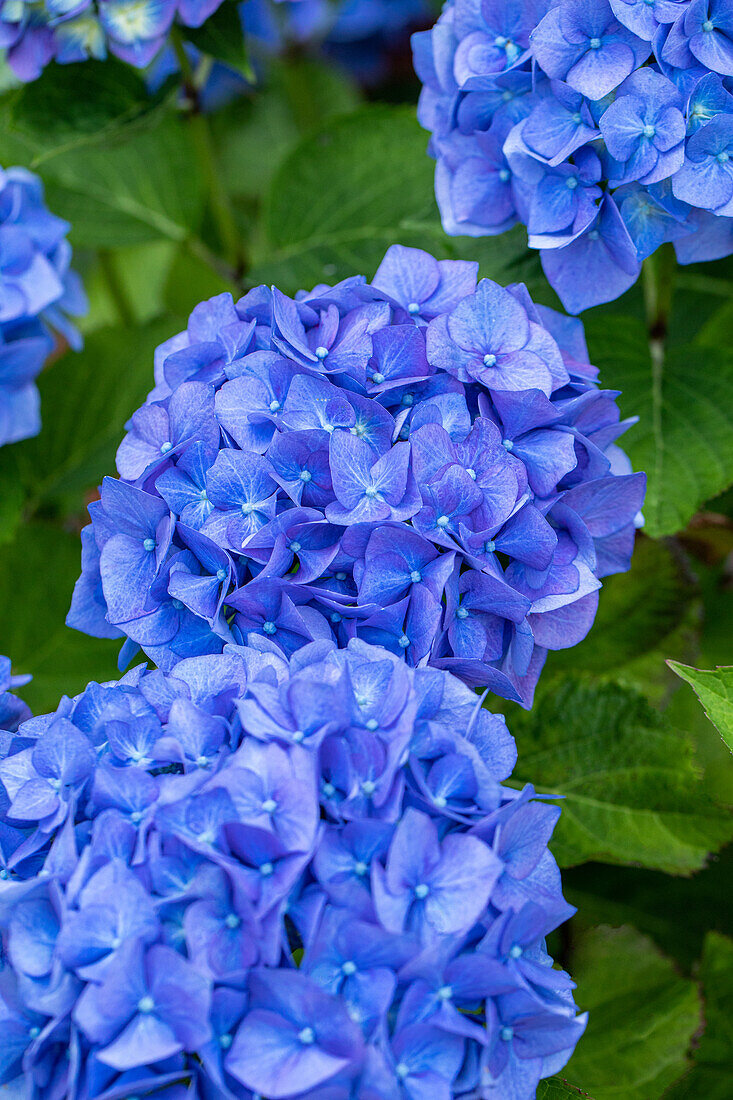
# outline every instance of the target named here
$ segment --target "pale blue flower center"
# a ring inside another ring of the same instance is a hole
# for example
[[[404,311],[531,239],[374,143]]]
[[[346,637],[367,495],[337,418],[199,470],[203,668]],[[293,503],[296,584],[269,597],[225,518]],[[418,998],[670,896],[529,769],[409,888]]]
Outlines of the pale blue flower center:
[[[438,996],[440,1000],[447,1001],[452,998],[453,992],[451,985],[443,985],[438,991]]]
[[[289,549],[294,553],[298,553],[301,549],[301,545],[296,539],[290,543]]]
[[[588,234],[588,239],[593,241],[597,241],[601,235],[597,229],[591,229]]]
[[[720,164],[728,163],[729,158],[729,153],[724,150],[717,154],[716,159]]]
[[[228,929],[232,930],[236,930],[241,924],[241,920],[239,916],[235,913],[231,913],[226,916],[224,923]]]
[[[499,177],[502,182],[507,182],[510,178],[511,173],[508,169],[502,168],[499,172]]]
[[[171,602],[174,609],[178,610],[182,609],[184,605],[181,601],[177,599],[173,599]]]
[[[456,612],[458,619],[465,619],[469,616],[469,611],[463,607],[459,607]]]
[[[414,395],[407,393],[402,396],[402,404],[406,406],[411,406],[414,401]]]
[[[277,632],[277,627],[275,623],[268,620],[263,623],[263,632],[269,635],[273,635]]]
[[[413,301],[408,304],[407,308],[408,312],[412,315],[419,313],[420,309],[419,303]]]
[[[406,1063],[400,1062],[395,1066],[395,1071],[398,1077],[402,1079],[406,1078],[409,1074],[409,1068]]]
[[[357,969],[356,965],[353,961],[349,960],[342,963],[342,972],[347,976],[351,976],[356,973]]]
[[[167,454],[171,450],[173,445],[170,441],[165,441],[160,447],[160,454]]]
[[[219,1038],[219,1045],[223,1050],[227,1050],[231,1047],[233,1039],[230,1033],[224,1033]]]
[[[378,493],[377,487],[372,486],[368,486],[365,490],[365,497],[372,499],[376,497]]]
[[[649,138],[653,137],[655,135],[656,131],[654,126],[650,124],[646,124],[643,128],[642,132],[644,137]]]
[[[602,43],[601,39],[597,37],[594,37],[589,40],[589,47],[594,50],[600,49]]]
[[[444,515],[440,515],[442,516],[438,517],[436,522],[438,527],[444,528],[448,525],[450,521],[448,516]]]
[[[354,868],[355,873],[359,876],[362,877],[366,875],[368,871],[368,865],[363,861],[356,861]]]
[[[513,451],[514,444],[512,440],[508,439],[504,439],[502,442],[502,446],[509,452]]]
[[[315,1041],[315,1031],[310,1027],[304,1027],[298,1034],[298,1038],[301,1043],[305,1045],[312,1045]]]
[[[571,176],[566,179],[566,187],[571,190],[577,189],[578,184],[578,180],[576,176]]]
[[[149,1014],[153,1012],[155,1007],[155,1003],[152,997],[148,995],[144,995],[138,1003],[138,1011],[143,1014]]]
[[[710,20],[705,20],[702,25],[702,30],[706,33],[710,33],[714,28],[714,23]]]
[[[336,580],[341,581],[345,581],[347,578],[347,573],[340,571],[334,575]]]
[[[477,476],[476,471],[472,468],[466,468],[466,471],[470,478],[475,481]]]
[[[518,958],[522,955],[523,951],[522,947],[516,944],[511,947],[509,952],[509,956],[514,959]]]
[[[416,885],[414,891],[415,897],[420,900],[424,900],[428,896],[429,892],[429,885],[422,883]]]
[[[246,502],[241,505],[241,510],[243,514],[248,515],[252,514],[255,510],[255,505],[250,502]]]
[[[404,634],[398,639],[398,643],[401,648],[405,649],[410,646],[410,641],[409,637],[405,634]]]
[[[281,408],[281,404],[278,400],[274,400],[269,403],[269,408],[271,412],[276,412]]]
[[[322,360],[326,358],[329,352],[327,348],[323,346],[320,346],[315,349],[315,354],[318,359]]]
[[[484,545],[484,552],[488,554],[495,552],[496,546],[495,542],[492,540],[488,540]]]
[[[422,574],[417,570],[413,570],[410,574],[410,579],[412,583],[420,583],[422,580]]]
[[[336,789],[333,784],[329,782],[325,782],[322,789],[324,794],[327,798],[332,798],[336,792]]]
[[[154,538],[146,538],[143,542],[143,548],[148,552],[152,552],[155,548],[156,544]]]
[[[273,798],[269,798],[264,800],[261,807],[264,812],[268,814],[271,814],[275,812],[277,808],[277,803]]]
[[[509,1026],[504,1026],[500,1031],[500,1037],[502,1041],[508,1042],[512,1040],[514,1033],[513,1028]]]
[[[274,871],[274,865],[270,862],[264,862],[260,867],[260,872],[264,877],[268,877],[272,875]]]
[[[488,367],[493,367],[497,361],[497,357],[492,353],[487,353],[483,359],[484,365]]]
[[[227,576],[227,571],[224,569],[219,569],[216,574],[216,578],[219,582],[223,582]]]
[[[334,611],[330,616],[330,621],[335,624],[337,624],[342,621],[342,617],[339,613]]]
[[[377,730],[379,724],[377,719],[372,717],[366,723],[366,728],[371,731]]]
[[[385,376],[377,371],[372,377],[373,383],[379,385],[385,381]]]
[[[302,482],[307,483],[312,480],[312,475],[310,471],[305,469],[300,472],[299,478]]]

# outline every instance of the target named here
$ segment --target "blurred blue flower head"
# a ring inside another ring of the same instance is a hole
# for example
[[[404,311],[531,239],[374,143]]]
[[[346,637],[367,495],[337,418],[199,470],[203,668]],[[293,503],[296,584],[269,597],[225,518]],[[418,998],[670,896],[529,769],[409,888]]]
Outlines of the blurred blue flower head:
[[[40,429],[39,396],[34,381],[53,348],[52,329],[78,350],[82,340],[68,317],[86,312],[86,300],[79,277],[70,269],[71,249],[66,237],[70,227],[66,222],[50,213],[45,204],[42,183],[38,177],[21,168],[0,169],[0,445],[35,435]]]
[[[341,651],[330,641],[311,642],[291,658],[262,636],[254,649],[229,645],[224,653],[183,660],[171,675],[138,667],[116,683],[92,684],[76,699],[64,698],[55,713],[26,721],[0,743],[0,1018],[3,1030],[0,1083],[27,1100],[139,1096],[174,1086],[165,1096],[347,1100],[508,1096],[531,1100],[540,1081],[563,1067],[585,1027],[586,1017],[576,1015],[570,976],[553,966],[543,938],[574,912],[562,896],[560,873],[547,845],[560,811],[532,791],[504,787],[517,755],[503,718],[487,712],[475,694],[448,672],[410,668],[394,655],[356,639]]]
[[[419,108],[420,122],[431,132],[430,151],[436,160],[436,192],[446,230],[451,234],[496,235],[520,221],[527,227],[530,247],[538,249],[546,275],[570,313],[614,299],[636,282],[642,261],[665,242],[673,242],[681,264],[720,258],[733,251],[733,8],[728,0],[533,0],[520,4],[507,0],[449,0],[434,30],[413,35],[415,64],[423,85]]]
[[[615,391],[601,389],[588,361],[581,324],[534,305],[522,284],[504,288],[486,279],[476,285],[476,263],[437,260],[418,250],[394,246],[387,253],[370,285],[358,277],[288,298],[275,288],[257,287],[235,304],[227,293],[203,303],[192,313],[187,330],[157,349],[155,389],[131,420],[117,456],[120,480],[105,479],[83,535],[82,569],[67,622],[82,631],[104,637],[127,636],[123,659],[140,647],[167,671],[179,660],[263,635],[287,656],[316,639],[332,639],[344,647],[353,637],[382,646],[415,667],[430,664],[528,706],[548,650],[573,647],[593,623],[602,576],[628,569],[645,484],[615,442],[629,424],[620,420]]]
[[[146,67],[162,49],[174,21],[190,28],[201,26],[220,5],[221,0],[0,0],[0,47],[5,53],[11,70],[20,81],[27,82],[37,79],[47,64],[53,61],[64,64],[92,59],[104,59],[110,54],[139,68]]]

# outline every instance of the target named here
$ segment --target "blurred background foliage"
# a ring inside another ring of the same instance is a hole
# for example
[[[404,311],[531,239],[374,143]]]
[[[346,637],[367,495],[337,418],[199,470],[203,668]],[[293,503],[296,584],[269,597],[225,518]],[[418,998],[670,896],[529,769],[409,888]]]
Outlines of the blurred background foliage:
[[[304,51],[270,61],[244,94],[209,116],[197,111],[195,86],[174,76],[153,96],[142,76],[114,60],[48,68],[38,82],[0,95],[0,163],[25,165],[42,175],[50,208],[72,223],[71,239],[91,302],[81,355],[60,348],[40,379],[43,425],[41,436],[0,450],[0,652],[12,655],[15,671],[34,673],[24,696],[37,713],[55,707],[61,694],[75,694],[89,681],[116,677],[118,643],[88,638],[63,625],[79,566],[79,533],[101,477],[112,472],[123,425],[151,388],[154,347],[181,328],[198,301],[227,289],[236,295],[259,282],[276,283],[286,293],[360,272],[371,277],[387,246],[395,242],[425,248],[438,256],[478,259],[482,274],[504,283],[524,281],[536,301],[558,306],[521,227],[497,239],[446,238],[433,197],[433,166],[414,113],[418,91],[406,40],[395,44],[379,80],[364,89],[344,70]],[[562,1077],[542,1084],[538,1095],[548,1100],[582,1096],[600,1100],[727,1100],[732,1090],[733,955],[726,888],[733,866],[732,793],[733,669],[720,668],[733,658],[733,259],[676,271],[664,359],[650,357],[643,281],[616,302],[584,314],[590,350],[606,387],[622,390],[622,414],[640,418],[624,439],[634,466],[649,475],[645,517],[631,572],[606,581],[595,626],[580,647],[550,656],[532,713],[501,702],[520,747],[516,779],[565,797],[553,845],[578,914],[559,934],[552,950],[578,981],[578,1003],[591,1011],[589,1029]],[[233,4],[228,0],[197,38],[198,46],[248,74],[251,60],[230,26]]]

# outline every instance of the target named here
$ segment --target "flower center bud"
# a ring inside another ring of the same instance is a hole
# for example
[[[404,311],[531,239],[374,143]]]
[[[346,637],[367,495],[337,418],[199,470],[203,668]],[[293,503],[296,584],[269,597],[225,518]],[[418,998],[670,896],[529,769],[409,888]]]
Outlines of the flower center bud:
[[[469,613],[467,609],[463,607],[459,607],[456,612],[457,617],[460,619],[465,619],[468,617]]]
[[[718,163],[723,164],[728,162],[729,158],[729,153],[724,150],[717,154],[716,159]]]
[[[566,179],[565,185],[568,189],[573,190],[577,188],[578,184],[578,180],[576,176],[571,176]]]
[[[407,309],[408,313],[412,315],[418,314],[420,310],[419,303],[413,301],[408,304]]]
[[[228,929],[232,930],[236,930],[241,924],[241,920],[239,916],[235,913],[231,913],[226,916],[224,923]]]
[[[442,516],[438,517],[436,522],[437,526],[442,528],[446,527],[449,523],[449,517],[445,515],[440,515]]]
[[[371,731],[375,731],[378,727],[379,723],[378,723],[377,719],[372,717],[366,723],[366,728]]]
[[[372,383],[379,385],[385,381],[385,376],[377,371],[372,377]]]
[[[398,643],[401,648],[406,649],[410,644],[410,639],[407,635],[403,633],[403,635],[398,639]]]
[[[304,1027],[298,1034],[298,1038],[301,1043],[305,1045],[312,1045],[315,1041],[315,1033],[311,1027]]]
[[[277,632],[277,627],[275,623],[268,620],[263,623],[263,632],[269,635],[273,635]]]
[[[429,888],[427,884],[421,883],[415,886],[414,893],[416,898],[420,900],[424,900],[428,896],[429,892]]]
[[[273,798],[269,798],[264,800],[261,807],[264,812],[268,814],[271,814],[275,812],[277,808],[277,803]]]
[[[322,361],[328,356],[329,352],[327,348],[323,346],[318,346],[315,350],[315,354],[318,359]]]
[[[264,877],[268,877],[272,875],[274,871],[274,865],[270,862],[264,862],[260,867],[260,872]]]
[[[514,1032],[512,1027],[508,1026],[504,1026],[500,1031],[500,1037],[502,1041],[508,1042],[512,1040]]]
[[[143,548],[148,552],[152,552],[155,548],[156,544],[154,538],[146,538],[143,542]]]
[[[483,362],[486,367],[492,367],[496,365],[497,359],[496,355],[492,353],[487,353],[483,358]]]
[[[278,400],[274,399],[274,400],[270,402],[269,407],[270,411],[274,413],[281,408],[281,404]]]
[[[342,971],[346,976],[350,976],[356,973],[357,967],[354,962],[349,960],[350,961],[345,961],[342,965]]]
[[[600,38],[594,37],[589,40],[589,47],[594,50],[600,49],[602,43]]]
[[[356,861],[354,868],[355,873],[359,876],[362,877],[366,875],[368,871],[368,865],[363,861]]]
[[[138,1003],[138,1011],[143,1014],[148,1014],[152,1013],[155,1007],[155,1003],[152,997],[148,995],[144,995]]]
[[[310,471],[305,469],[300,472],[299,478],[302,482],[307,483],[312,480],[312,475]]]
[[[417,570],[413,570],[410,574],[410,578],[411,582],[416,584],[422,582],[422,576],[421,572]]]
[[[164,455],[168,453],[172,448],[173,444],[169,441],[165,441],[160,447],[160,453]]]
[[[650,124],[646,124],[643,128],[642,133],[645,138],[651,138],[654,136],[656,131],[654,126]]]
[[[502,168],[499,172],[499,177],[502,182],[507,182],[510,178],[511,173],[508,169]]]
[[[223,582],[227,576],[227,571],[224,569],[219,569],[216,574],[216,578],[219,582]]]
[[[706,33],[710,33],[714,29],[714,25],[712,21],[708,19],[702,23],[702,30]]]
[[[515,944],[510,948],[509,953],[509,957],[516,959],[522,956],[523,950],[520,946]]]

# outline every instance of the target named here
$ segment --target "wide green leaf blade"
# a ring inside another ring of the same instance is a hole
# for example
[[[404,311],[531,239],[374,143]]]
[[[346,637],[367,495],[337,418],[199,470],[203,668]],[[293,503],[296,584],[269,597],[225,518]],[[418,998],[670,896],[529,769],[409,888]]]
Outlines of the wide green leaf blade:
[[[670,347],[661,364],[651,362],[645,327],[639,319],[611,314],[589,315],[586,324],[592,361],[599,367],[604,384],[622,390],[620,402],[624,416],[639,416],[639,420],[621,440],[636,469],[647,472],[648,488],[644,508],[647,533],[654,537],[680,532],[703,503],[733,484],[733,355],[727,346],[713,348],[694,343]]]
[[[666,726],[663,719],[638,692],[614,683],[596,685],[570,680],[540,694],[531,713],[513,711],[508,721],[518,743],[519,757],[513,779],[530,782],[543,791],[563,796],[561,816],[551,844],[559,863],[568,866],[591,860],[656,868],[670,873],[687,874],[703,866],[709,853],[718,849],[733,833],[733,822],[706,797],[686,735]]]
[[[665,1095],[668,1100],[730,1100],[733,1071],[733,940],[712,931],[706,938],[699,976],[702,987],[705,1023],[705,1030],[694,1051],[694,1064],[692,1070]]]
[[[433,190],[433,165],[425,152],[425,136],[415,118],[413,109],[380,105],[368,107],[330,122],[302,141],[276,172],[267,200],[264,222],[265,240],[257,256],[252,280],[275,283],[286,292],[325,281],[332,282],[354,274],[373,274],[387,247],[393,242],[430,248],[443,256],[450,247],[438,221]]]
[[[33,682],[22,689],[22,696],[36,713],[44,713],[55,708],[61,695],[79,693],[90,680],[105,680],[117,677],[116,659],[121,644],[117,641],[96,639],[69,629],[65,624],[74,584],[80,569],[80,544],[78,535],[46,522],[33,522],[23,526],[13,541],[0,547],[0,605],[3,611],[0,621],[0,653],[10,655],[16,673],[33,673]]]
[[[707,716],[716,728],[727,746],[733,751],[733,666],[718,667],[712,670],[697,669],[669,660],[668,665],[677,675],[691,685],[704,708]]]
[[[686,1055],[692,1036],[700,1025],[701,1008],[694,983],[677,975],[671,962],[657,951],[652,942],[630,927],[613,928],[602,926],[582,935],[572,960],[572,974],[578,985],[574,996],[581,1008],[589,1012],[588,1026],[563,1074],[571,1082],[577,1081],[596,1100],[658,1100],[668,1086],[681,1077],[688,1065]]]

